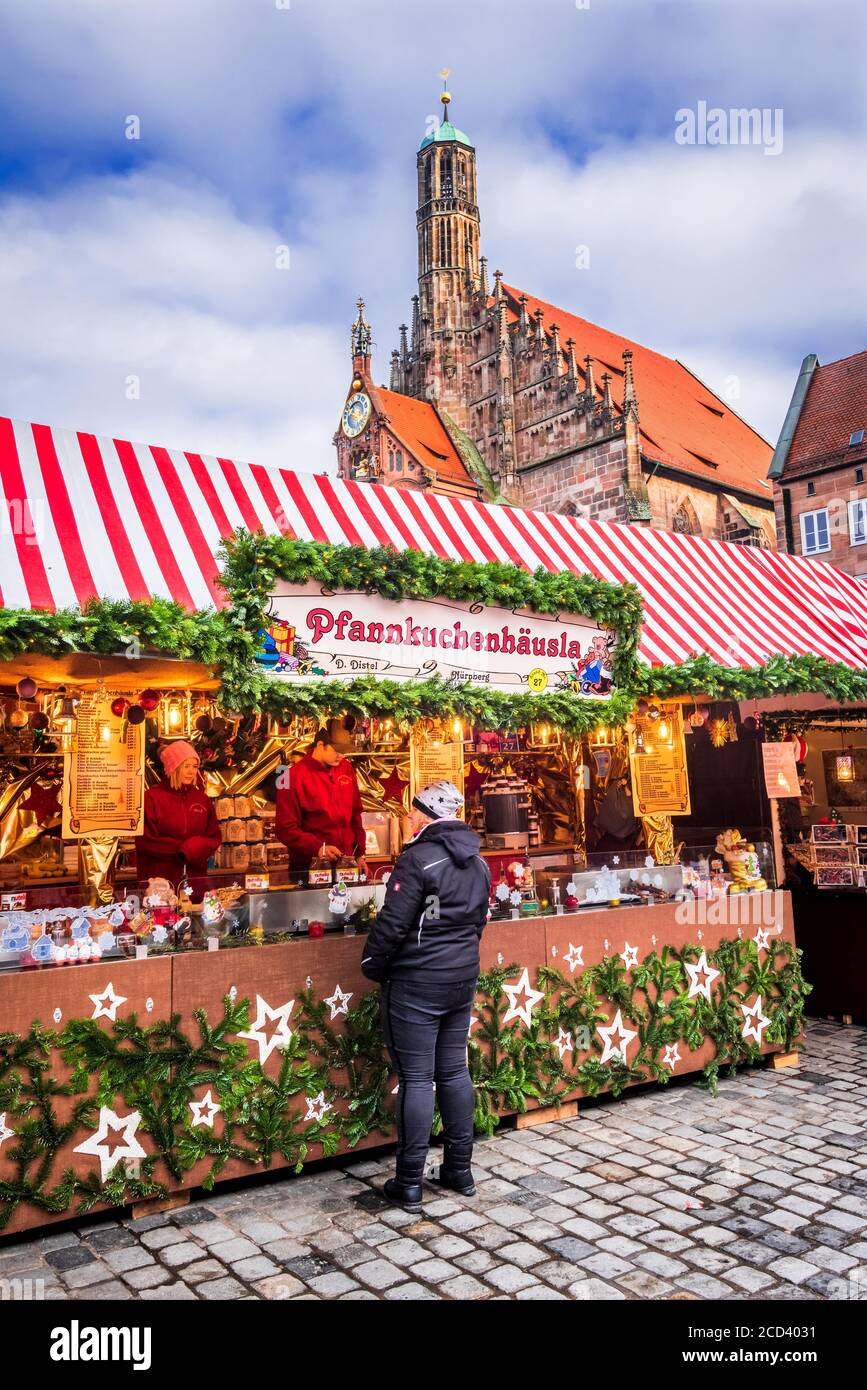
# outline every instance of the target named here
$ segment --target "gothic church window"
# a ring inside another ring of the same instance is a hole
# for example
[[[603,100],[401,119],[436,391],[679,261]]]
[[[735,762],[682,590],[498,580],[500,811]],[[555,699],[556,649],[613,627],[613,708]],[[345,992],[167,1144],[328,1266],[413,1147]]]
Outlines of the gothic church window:
[[[432,179],[433,155],[426,160],[424,167],[424,202],[428,201],[433,197]]]
[[[692,535],[701,535],[701,527],[694,509],[688,499],[684,499],[676,510],[672,518],[672,530],[677,533]]]

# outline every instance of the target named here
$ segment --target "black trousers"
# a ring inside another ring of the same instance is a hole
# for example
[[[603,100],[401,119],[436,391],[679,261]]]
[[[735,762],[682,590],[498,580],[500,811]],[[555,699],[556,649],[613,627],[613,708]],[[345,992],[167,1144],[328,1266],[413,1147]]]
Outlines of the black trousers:
[[[396,1169],[399,1180],[414,1184],[422,1181],[434,1114],[434,1083],[444,1130],[444,1162],[450,1169],[463,1170],[470,1166],[473,1144],[474,1091],[467,1064],[467,1043],[477,979],[446,983],[398,978],[381,986],[382,1018],[385,1039],[399,1080],[396,1110],[398,1140]]]

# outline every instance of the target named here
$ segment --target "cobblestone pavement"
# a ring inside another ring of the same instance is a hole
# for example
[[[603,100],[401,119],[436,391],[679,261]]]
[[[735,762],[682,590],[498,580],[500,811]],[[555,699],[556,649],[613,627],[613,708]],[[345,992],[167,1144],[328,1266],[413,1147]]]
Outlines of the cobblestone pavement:
[[[388,1156],[201,1197],[185,1209],[133,1219],[113,1219],[0,1245],[0,1279],[43,1280],[45,1297],[59,1299],[508,1299],[529,1300],[663,1298],[780,1299],[867,1298],[867,1029],[811,1020],[800,1069],[744,1071],[721,1083],[718,1099],[690,1084],[648,1091],[583,1110],[575,1120],[522,1131],[505,1130],[476,1148],[477,1197],[465,1199],[428,1189],[422,1218],[388,1206],[377,1192],[392,1169]]]

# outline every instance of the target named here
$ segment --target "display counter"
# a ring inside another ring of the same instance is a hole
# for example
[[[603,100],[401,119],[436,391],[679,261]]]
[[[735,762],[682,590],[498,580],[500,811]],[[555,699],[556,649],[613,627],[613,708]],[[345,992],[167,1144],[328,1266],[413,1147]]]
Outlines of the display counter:
[[[359,970],[365,937],[337,931],[251,946],[249,937],[215,936],[211,948],[5,973],[0,977],[0,1213],[6,1232],[17,1231],[112,1206],[390,1142],[395,1087],[379,1030],[378,991]],[[599,905],[566,914],[490,922],[482,938],[482,972],[468,1045],[480,1129],[492,1130],[499,1116],[703,1071],[712,1084],[719,1066],[758,1060],[763,1053],[790,1050],[799,1032],[803,995],[787,893],[743,894],[719,904],[685,901],[615,908]]]

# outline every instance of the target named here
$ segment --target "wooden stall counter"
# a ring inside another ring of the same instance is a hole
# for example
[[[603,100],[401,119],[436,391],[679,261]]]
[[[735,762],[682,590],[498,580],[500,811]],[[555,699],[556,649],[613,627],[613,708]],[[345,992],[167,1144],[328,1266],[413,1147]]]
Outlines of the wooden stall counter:
[[[147,1195],[147,1184],[169,1193],[389,1141],[395,1086],[379,1029],[378,990],[359,970],[365,936],[331,934],[319,938],[0,976],[0,1216],[12,1232]],[[482,974],[470,1032],[470,1062],[476,1088],[478,1127],[491,1130],[499,1116],[709,1069],[791,1049],[799,1032],[803,998],[789,894],[766,892],[709,905],[701,902],[597,910],[489,923],[482,940]],[[72,1094],[44,1095],[45,1076]],[[36,1141],[43,1121],[53,1135],[47,1150]]]

